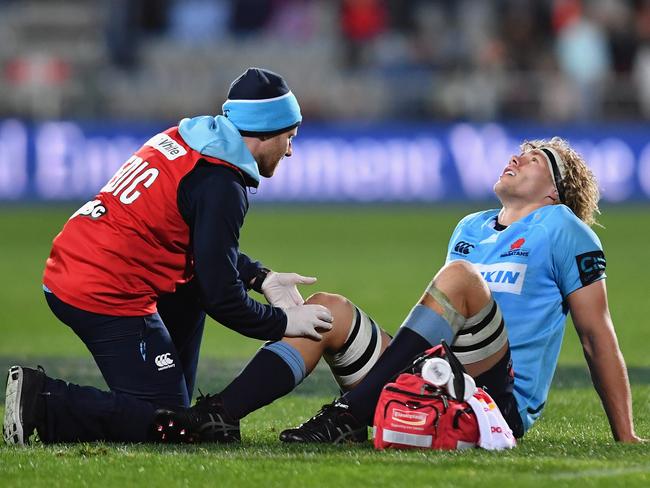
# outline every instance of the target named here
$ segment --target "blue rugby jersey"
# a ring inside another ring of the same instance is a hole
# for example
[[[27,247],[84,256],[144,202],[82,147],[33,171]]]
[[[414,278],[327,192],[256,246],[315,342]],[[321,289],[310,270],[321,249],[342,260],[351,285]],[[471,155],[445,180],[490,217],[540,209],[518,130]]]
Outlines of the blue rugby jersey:
[[[499,210],[490,210],[469,215],[460,221],[453,233],[448,246],[447,262],[463,259],[473,263],[483,276],[502,311],[510,343],[515,377],[514,395],[526,430],[530,428],[543,409],[557,363],[568,312],[567,296],[574,291],[595,281],[605,278],[605,259],[600,241],[594,232],[565,205],[554,205],[540,208],[501,231],[494,229]]]

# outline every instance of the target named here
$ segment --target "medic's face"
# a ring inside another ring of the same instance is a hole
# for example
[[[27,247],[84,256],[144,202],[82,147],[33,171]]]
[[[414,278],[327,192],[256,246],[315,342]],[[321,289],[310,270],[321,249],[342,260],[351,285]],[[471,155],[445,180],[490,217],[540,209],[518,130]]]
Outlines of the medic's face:
[[[292,154],[292,140],[297,134],[297,127],[291,130],[271,137],[267,139],[262,140],[259,146],[256,159],[261,175],[265,177],[272,177],[276,168],[281,160],[285,157],[290,157]]]

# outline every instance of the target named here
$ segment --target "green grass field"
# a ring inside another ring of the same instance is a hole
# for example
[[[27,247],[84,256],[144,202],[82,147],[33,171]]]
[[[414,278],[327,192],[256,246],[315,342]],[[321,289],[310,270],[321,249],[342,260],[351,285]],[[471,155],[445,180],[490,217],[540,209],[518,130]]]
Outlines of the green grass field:
[[[591,386],[576,334],[569,323],[555,381],[544,415],[517,449],[506,453],[491,453],[478,450],[450,453],[411,451],[375,452],[370,445],[337,448],[282,446],[276,438],[280,430],[304,420],[336,395],[335,385],[324,368],[318,369],[297,391],[243,420],[243,444],[235,447],[213,446],[189,447],[93,444],[51,446],[22,449],[0,447],[0,486],[140,485],[189,486],[341,486],[350,485],[401,486],[472,486],[495,483],[507,486],[650,486],[650,445],[620,446],[613,442],[599,401]],[[242,249],[275,269],[317,275],[319,283],[302,290],[305,295],[320,289],[344,294],[370,313],[385,328],[393,332],[443,261],[447,239],[456,221],[473,207],[284,207],[252,207],[243,231]],[[104,385],[80,340],[49,313],[42,296],[40,276],[52,240],[74,207],[0,207],[0,270],[4,279],[0,285],[1,369],[15,362],[45,365],[49,374],[82,383]],[[605,209],[601,221],[605,229],[597,229],[607,253],[610,306],[632,382],[637,432],[650,438],[650,360],[647,325],[650,314],[649,286],[650,264],[645,254],[650,234],[650,207],[614,207]],[[261,344],[210,323],[204,341],[197,385],[210,392],[226,384]]]

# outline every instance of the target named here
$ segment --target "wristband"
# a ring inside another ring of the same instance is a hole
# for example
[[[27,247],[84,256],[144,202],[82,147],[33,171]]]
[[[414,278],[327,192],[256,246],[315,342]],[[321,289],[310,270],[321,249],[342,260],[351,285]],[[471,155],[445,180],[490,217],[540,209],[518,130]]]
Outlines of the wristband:
[[[261,288],[264,281],[271,270],[267,268],[260,268],[252,280],[250,284],[250,288],[259,293],[263,293]]]

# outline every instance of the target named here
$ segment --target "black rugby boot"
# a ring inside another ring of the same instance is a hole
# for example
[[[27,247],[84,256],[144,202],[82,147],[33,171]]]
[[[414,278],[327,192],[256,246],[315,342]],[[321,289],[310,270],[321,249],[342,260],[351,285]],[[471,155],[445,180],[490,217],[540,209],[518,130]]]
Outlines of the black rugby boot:
[[[280,441],[291,443],[327,443],[336,444],[348,442],[360,443],[367,441],[367,425],[357,420],[349,411],[349,407],[343,400],[338,400],[325,406],[313,417],[296,428],[284,430],[280,435]]]
[[[45,402],[43,396],[43,390],[46,376],[42,367],[35,369],[18,366],[12,366],[8,372],[5,397],[5,407],[3,427],[3,436],[6,444],[23,446],[30,444],[30,438],[39,426],[44,426],[45,418]]]
[[[208,442],[229,443],[241,441],[239,420],[231,418],[226,412],[220,397],[216,395],[201,395],[197,400],[196,404],[190,408],[174,411],[167,409],[160,409],[155,412],[152,435],[154,440],[166,443],[199,443]]]

